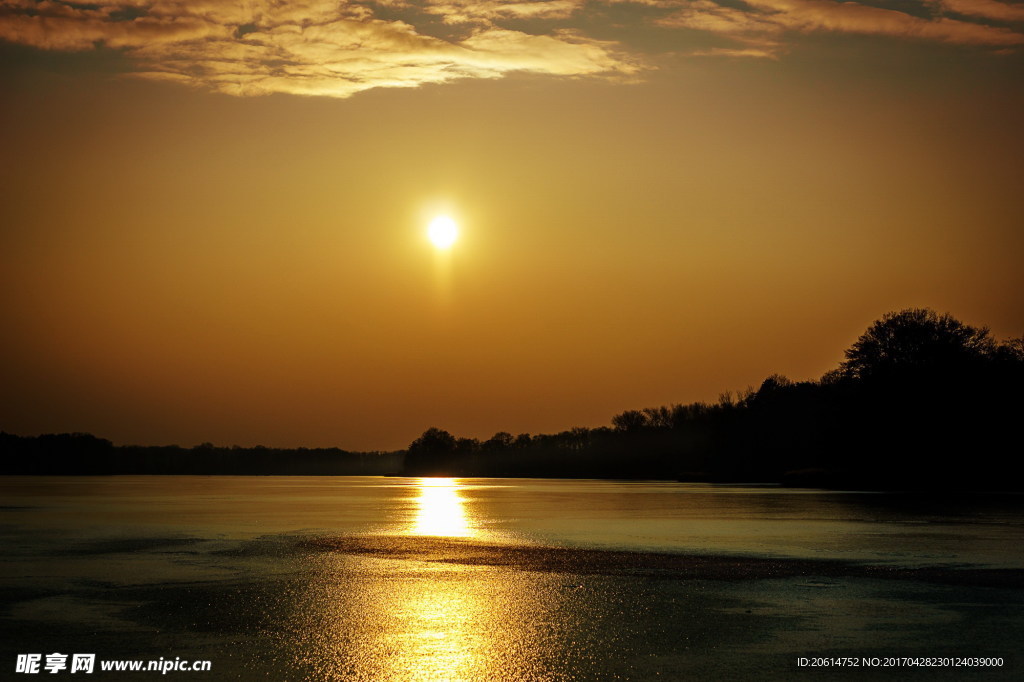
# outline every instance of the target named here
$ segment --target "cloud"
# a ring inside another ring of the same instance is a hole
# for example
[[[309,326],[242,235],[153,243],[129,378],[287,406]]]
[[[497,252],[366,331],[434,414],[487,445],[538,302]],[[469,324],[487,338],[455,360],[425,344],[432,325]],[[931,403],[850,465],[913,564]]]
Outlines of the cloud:
[[[674,3],[678,9],[671,14],[655,21],[659,25],[672,28],[686,28],[725,34],[760,34],[780,32],[784,27],[761,13],[719,5],[711,0],[693,0],[688,2],[680,2]]]
[[[976,17],[1009,23],[1024,22],[1024,3],[1005,3],[994,0],[938,0],[935,4],[946,10],[963,16]]]
[[[1024,44],[1024,35],[1009,28],[953,19],[945,17],[925,18],[894,10],[852,2],[836,2],[832,0],[746,0],[744,8],[721,5],[711,0],[679,0],[673,12],[657,20],[661,26],[698,30],[725,35],[739,42],[777,41],[780,34],[789,33],[805,34],[821,32],[885,36],[904,39],[1001,48],[1015,47]],[[940,0],[944,5],[962,3],[985,7],[985,11],[998,12],[988,5],[998,5],[1004,9],[1008,7],[992,0]],[[777,56],[777,51],[773,49],[733,51],[719,49],[720,54],[771,57]],[[713,54],[717,51],[706,51],[698,54]]]
[[[750,6],[767,11],[772,20],[787,28],[800,32],[829,31],[870,35],[883,35],[964,44],[1003,46],[1024,44],[1024,36],[1005,28],[989,26],[945,18],[926,19],[913,16],[897,11],[851,2],[835,2],[831,0],[746,0]]]
[[[1022,5],[989,0],[920,0],[926,17],[862,3],[825,0],[728,0],[728,5],[712,0],[553,0],[504,2],[497,0],[95,0],[0,0],[0,40],[47,50],[83,51],[102,46],[121,50],[132,63],[137,77],[171,81],[238,95],[281,93],[343,97],[377,87],[409,87],[473,78],[494,79],[516,71],[560,77],[633,78],[645,68],[643,59],[621,42],[590,37],[582,28],[603,25],[604,35],[630,34],[632,27],[700,31],[717,37],[719,44],[686,51],[687,34],[680,30],[680,54],[715,57],[778,58],[803,34],[827,32],[887,36],[897,39],[980,46],[1004,52],[1024,44],[1024,35],[1011,25],[1023,19]]]
[[[568,0],[554,0],[545,3],[455,2],[427,4],[423,13],[456,16],[456,11],[473,18],[471,30],[459,40],[445,40],[424,34],[407,22],[377,18],[375,9],[406,7],[401,1],[362,5],[332,0],[221,2],[214,0],[98,0],[91,3],[19,0],[0,0],[0,40],[44,49],[82,51],[100,45],[123,49],[136,65],[136,76],[190,84],[236,95],[283,93],[344,97],[376,87],[411,87],[466,78],[497,78],[514,71],[562,76],[622,76],[637,72],[641,65],[612,42],[595,40],[563,28],[538,35],[499,27],[491,20],[501,18],[551,18],[567,16],[579,4]]]
[[[504,19],[564,19],[569,17],[585,5],[584,0],[556,0],[517,2],[504,2],[496,0],[430,0],[424,7],[425,12],[439,16],[445,23],[454,24],[468,23],[485,24]]]
[[[132,47],[149,44],[176,43],[206,38],[225,31],[224,27],[193,16],[142,16],[130,21],[113,20],[115,8],[85,9],[72,5],[46,1],[35,3],[17,1],[0,3],[0,40],[46,49],[67,50],[81,50],[90,49],[99,42],[114,48]]]
[[[778,60],[777,50],[771,49],[749,48],[712,48],[704,50],[696,50],[689,53],[689,56],[700,56],[721,57],[744,58],[769,59]]]

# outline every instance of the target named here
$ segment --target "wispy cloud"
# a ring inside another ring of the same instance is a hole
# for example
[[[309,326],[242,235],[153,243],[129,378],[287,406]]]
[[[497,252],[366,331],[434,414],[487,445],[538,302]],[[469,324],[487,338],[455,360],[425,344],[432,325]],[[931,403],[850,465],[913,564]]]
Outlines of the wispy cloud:
[[[745,50],[748,56],[777,56],[777,50],[783,46],[779,36],[783,34],[803,34],[824,32],[884,36],[903,39],[1000,48],[1014,47],[1024,44],[1024,35],[1010,28],[954,19],[945,16],[921,17],[894,10],[852,2],[836,2],[832,0],[747,0],[742,8],[722,5],[712,0],[679,0],[673,12],[656,21],[663,26],[693,29],[726,35],[737,41],[762,43],[768,39],[776,43],[776,49]],[[960,3],[981,6],[990,13],[998,12],[994,5],[1011,12],[1014,8],[991,0],[941,0],[943,7]]]
[[[499,0],[429,0],[423,8],[425,12],[439,16],[446,23],[454,24],[465,23],[480,23],[487,24],[505,19],[564,19],[569,17],[585,5],[585,0],[550,0],[542,1],[532,0],[524,2],[506,2]]]
[[[988,0],[922,0],[915,14],[862,3],[825,0],[559,0],[504,2],[497,0],[295,0],[0,0],[0,40],[48,50],[82,51],[101,46],[123,50],[139,77],[169,80],[238,95],[285,93],[342,97],[377,87],[410,87],[469,78],[498,78],[515,71],[564,77],[633,77],[644,69],[643,59],[627,43],[595,38],[583,29],[604,21],[609,35],[629,24],[679,31],[679,52],[702,56],[777,58],[802,34],[823,32],[887,36],[897,39],[990,47],[1004,51],[1024,44],[1024,5]],[[687,51],[687,30],[711,34],[720,44]],[[605,19],[614,6],[615,22]]]
[[[179,43],[202,39],[225,33],[226,27],[199,17],[187,15],[143,15],[130,20],[119,19],[121,7],[92,4],[84,7],[45,0],[37,3],[26,0],[0,3],[0,39],[41,48],[61,50],[85,50],[101,43],[113,48],[134,47],[147,44]]]
[[[995,0],[933,0],[934,4],[947,11],[969,17],[975,17],[1009,23],[1024,23],[1024,3],[1006,3]]]
[[[753,47],[747,48],[727,48],[719,47],[702,50],[694,50],[688,53],[691,56],[728,57],[738,58],[771,59],[778,59],[778,55],[776,50],[771,48],[765,49]]]

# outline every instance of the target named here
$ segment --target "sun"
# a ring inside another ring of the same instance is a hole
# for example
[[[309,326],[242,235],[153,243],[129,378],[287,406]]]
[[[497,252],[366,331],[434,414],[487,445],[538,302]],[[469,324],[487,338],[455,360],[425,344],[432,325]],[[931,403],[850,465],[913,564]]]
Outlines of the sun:
[[[458,227],[455,221],[450,217],[445,215],[441,215],[433,219],[428,226],[428,238],[438,249],[447,249],[451,247],[458,238]]]

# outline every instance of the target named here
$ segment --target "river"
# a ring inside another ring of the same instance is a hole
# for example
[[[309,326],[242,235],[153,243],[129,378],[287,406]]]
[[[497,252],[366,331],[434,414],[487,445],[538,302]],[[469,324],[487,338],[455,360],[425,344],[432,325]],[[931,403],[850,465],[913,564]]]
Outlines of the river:
[[[210,671],[168,674],[191,679],[371,680],[812,679],[840,674],[853,680],[923,676],[953,679],[1014,679],[1023,671],[1019,653],[1024,636],[1024,501],[1020,496],[906,495],[674,483],[578,480],[340,477],[14,477],[0,478],[0,534],[5,552],[0,565],[4,665],[14,670],[19,655],[93,653],[97,660],[210,661]],[[113,679],[151,679],[154,673],[103,672],[97,662],[95,676]],[[828,660],[830,671],[810,667]]]

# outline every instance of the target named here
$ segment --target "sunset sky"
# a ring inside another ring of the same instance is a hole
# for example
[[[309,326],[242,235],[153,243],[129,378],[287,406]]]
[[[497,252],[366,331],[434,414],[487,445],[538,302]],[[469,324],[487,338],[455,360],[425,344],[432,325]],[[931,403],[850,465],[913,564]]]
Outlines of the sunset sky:
[[[635,0],[298,2],[133,0],[78,2],[0,0],[0,429],[15,434],[86,431],[119,443],[320,446],[362,450],[403,448],[430,425],[471,437],[605,425],[621,410],[716,398],[780,372],[794,379],[819,378],[870,323],[888,311],[928,306],[1004,337],[1024,335],[1024,4],[987,0]],[[452,217],[461,233],[449,251],[427,240],[427,225],[440,214]]]

